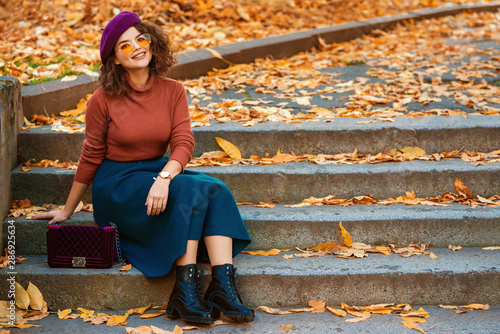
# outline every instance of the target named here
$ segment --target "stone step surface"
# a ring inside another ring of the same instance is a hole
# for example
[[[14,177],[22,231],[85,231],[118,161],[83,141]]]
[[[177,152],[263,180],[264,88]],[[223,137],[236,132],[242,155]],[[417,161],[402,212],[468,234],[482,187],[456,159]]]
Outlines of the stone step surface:
[[[402,326],[400,318],[393,315],[375,315],[366,321],[355,323],[346,323],[345,320],[354,317],[339,318],[327,312],[318,314],[306,313],[284,315],[280,316],[267,314],[257,310],[255,322],[242,324],[234,323],[208,328],[200,326],[201,330],[193,333],[230,333],[234,334],[251,333],[275,334],[282,333],[281,326],[290,325],[294,327],[293,333],[309,334],[314,333],[361,333],[384,334],[391,333],[412,334],[417,332]],[[491,309],[486,311],[470,311],[465,314],[457,314],[452,310],[443,309],[433,305],[412,305],[412,309],[417,310],[422,308],[429,313],[429,318],[425,319],[427,323],[418,325],[425,330],[432,328],[431,333],[467,333],[498,334],[498,320],[500,316],[500,305],[491,305]],[[51,314],[50,316],[34,323],[42,326],[37,328],[30,328],[30,333],[70,333],[74,334],[87,333],[124,333],[124,328],[119,326],[109,327],[105,325],[94,326],[84,322],[80,319],[74,320],[59,320],[55,314]],[[138,315],[129,317],[126,327],[153,326],[172,332],[176,326],[182,327],[191,325],[180,320],[168,320],[162,316],[144,321]],[[110,312],[105,310],[99,312],[123,315],[128,310],[123,310],[116,312]],[[327,305],[339,309],[340,305]],[[12,329],[12,333],[18,332]]]
[[[304,307],[310,299],[321,299],[329,305],[351,304],[366,305],[389,302],[428,305],[448,304],[461,305],[478,302],[492,304],[500,304],[500,258],[497,251],[489,251],[478,248],[466,248],[458,252],[453,252],[447,249],[430,249],[438,258],[423,255],[406,258],[396,255],[374,255],[361,259],[343,259],[330,256],[303,258],[283,259],[281,255],[270,257],[255,256],[240,254],[234,260],[237,273],[236,283],[243,300],[248,305],[254,307],[265,305],[272,307]],[[147,279],[135,268],[125,273],[118,273],[118,267],[110,269],[81,269],[49,268],[43,255],[29,255],[27,260],[15,267],[16,281],[25,287],[32,281],[47,298],[48,307],[52,310],[82,307],[89,309],[121,310],[144,306],[151,302],[156,305],[164,305],[175,281],[172,273],[164,277]],[[208,265],[205,265],[201,279],[204,290],[208,283]],[[0,277],[4,282],[12,273],[2,269]],[[1,284],[0,294],[7,295],[8,284]]]
[[[228,167],[198,167],[192,169],[215,177],[225,182],[231,190],[237,202],[253,202],[298,203],[311,196],[318,197],[333,195],[337,198],[353,197],[369,193],[378,199],[401,196],[408,191],[414,191],[418,197],[436,196],[446,192],[455,192],[454,181],[458,177],[469,187],[473,194],[487,197],[500,194],[500,163],[495,163],[476,166],[458,159],[435,161],[411,161],[399,163],[340,165],[320,165],[307,162],[295,163],[287,163],[267,166],[261,165],[234,166]],[[71,187],[75,171],[64,169],[34,167],[28,172],[23,172],[18,165],[12,172],[12,190],[14,199],[28,198],[33,204],[64,203]],[[87,191],[84,201],[91,202],[91,192]]]
[[[252,127],[243,127],[241,123],[214,124],[209,127],[201,127],[193,128],[196,144],[194,156],[199,156],[205,152],[221,150],[214,137],[221,137],[231,142],[239,148],[245,158],[255,155],[262,156],[266,153],[274,155],[279,148],[283,153],[308,154],[331,154],[352,152],[356,149],[362,154],[376,154],[383,151],[389,146],[396,148],[418,146],[429,154],[459,150],[464,147],[472,151],[489,152],[499,148],[500,136],[500,118],[495,115],[471,115],[467,117],[461,116],[428,116],[416,118],[408,117],[396,117],[393,123],[379,121],[369,124],[356,124],[361,120],[354,118],[338,118],[332,123],[325,123],[321,121],[317,123],[288,124],[273,122],[259,123]],[[18,162],[22,163],[31,159],[41,160],[46,159],[65,161],[78,161],[80,155],[82,143],[85,137],[84,133],[72,133],[52,132],[50,126],[41,127],[22,131],[18,134],[19,155]]]
[[[413,243],[418,244],[429,243],[431,247],[447,248],[449,245],[467,247],[480,247],[500,245],[500,207],[479,207],[473,209],[465,205],[451,203],[449,207],[436,207],[420,205],[412,206],[399,204],[390,206],[380,205],[358,205],[349,207],[327,206],[313,206],[298,208],[285,208],[279,204],[274,209],[240,206],[239,208],[252,240],[247,250],[288,249],[298,247],[302,249],[315,247],[319,243],[331,242],[343,243],[339,227],[339,221],[348,230],[354,241],[373,245],[385,245],[392,243],[402,247]],[[16,251],[23,254],[46,254],[46,220],[26,220],[26,216],[17,218],[7,217],[3,224],[4,245],[8,234],[9,221],[14,221],[17,242]],[[63,224],[76,225],[96,225],[90,212],[78,212]]]

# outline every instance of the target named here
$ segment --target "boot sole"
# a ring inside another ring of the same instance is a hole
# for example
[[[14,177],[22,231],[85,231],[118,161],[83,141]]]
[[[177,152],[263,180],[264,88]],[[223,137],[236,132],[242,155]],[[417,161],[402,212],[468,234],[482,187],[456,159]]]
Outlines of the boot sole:
[[[253,322],[255,318],[255,315],[251,316],[232,314],[229,312],[227,312],[221,308],[216,304],[212,302],[204,300],[204,304],[210,308],[210,314],[213,319],[217,319],[220,317],[220,313],[221,313],[226,317],[236,322]]]
[[[213,318],[200,317],[184,315],[181,313],[175,305],[169,302],[167,306],[167,309],[165,315],[170,318],[177,319],[179,318],[184,321],[189,322],[198,323],[209,324],[213,324],[216,320]]]

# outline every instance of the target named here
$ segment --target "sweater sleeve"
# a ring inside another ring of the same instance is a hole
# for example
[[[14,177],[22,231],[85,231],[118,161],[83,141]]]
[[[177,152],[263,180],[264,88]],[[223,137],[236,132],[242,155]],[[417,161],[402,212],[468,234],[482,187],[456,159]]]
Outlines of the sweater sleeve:
[[[84,140],[77,170],[74,179],[75,181],[87,184],[92,184],[97,170],[104,159],[107,151],[106,139],[108,128],[108,120],[105,103],[99,91],[96,91],[87,103],[86,116],[85,140]]]
[[[170,148],[171,154],[170,159],[176,160],[181,164],[184,172],[185,167],[190,160],[194,151],[194,136],[192,130],[186,93],[183,86],[179,82],[178,89],[172,120],[172,127],[170,141]]]

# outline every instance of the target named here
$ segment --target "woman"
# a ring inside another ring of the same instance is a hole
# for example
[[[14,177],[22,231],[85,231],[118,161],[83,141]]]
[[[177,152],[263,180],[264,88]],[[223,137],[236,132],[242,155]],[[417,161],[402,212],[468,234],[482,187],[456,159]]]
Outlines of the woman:
[[[243,306],[234,284],[235,272],[231,259],[251,242],[232,195],[224,183],[201,173],[183,170],[193,154],[194,142],[185,90],[179,82],[163,77],[174,62],[173,52],[168,38],[158,26],[142,21],[137,14],[124,11],[112,19],[104,29],[100,45],[101,63],[100,86],[88,102],[86,114],[86,136],[73,184],[64,209],[36,215],[33,219],[50,219],[49,224],[69,219],[91,183],[95,218],[98,226],[108,226],[110,222],[116,224],[122,251],[129,261],[147,277],[164,276],[176,265],[176,281],[168,303],[167,316],[193,322],[212,323],[221,313],[236,321],[251,322],[254,318],[254,310]],[[203,299],[200,292],[197,259],[205,254],[209,257],[212,267],[212,280]],[[163,157],[169,145],[171,153],[170,158]]]

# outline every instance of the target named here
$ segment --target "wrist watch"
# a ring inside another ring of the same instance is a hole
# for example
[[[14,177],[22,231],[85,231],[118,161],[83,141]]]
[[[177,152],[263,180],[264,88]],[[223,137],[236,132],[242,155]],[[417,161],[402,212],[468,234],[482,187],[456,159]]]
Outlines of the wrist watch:
[[[170,173],[166,171],[163,171],[159,173],[158,176],[163,179],[168,179],[172,180],[171,174]]]

